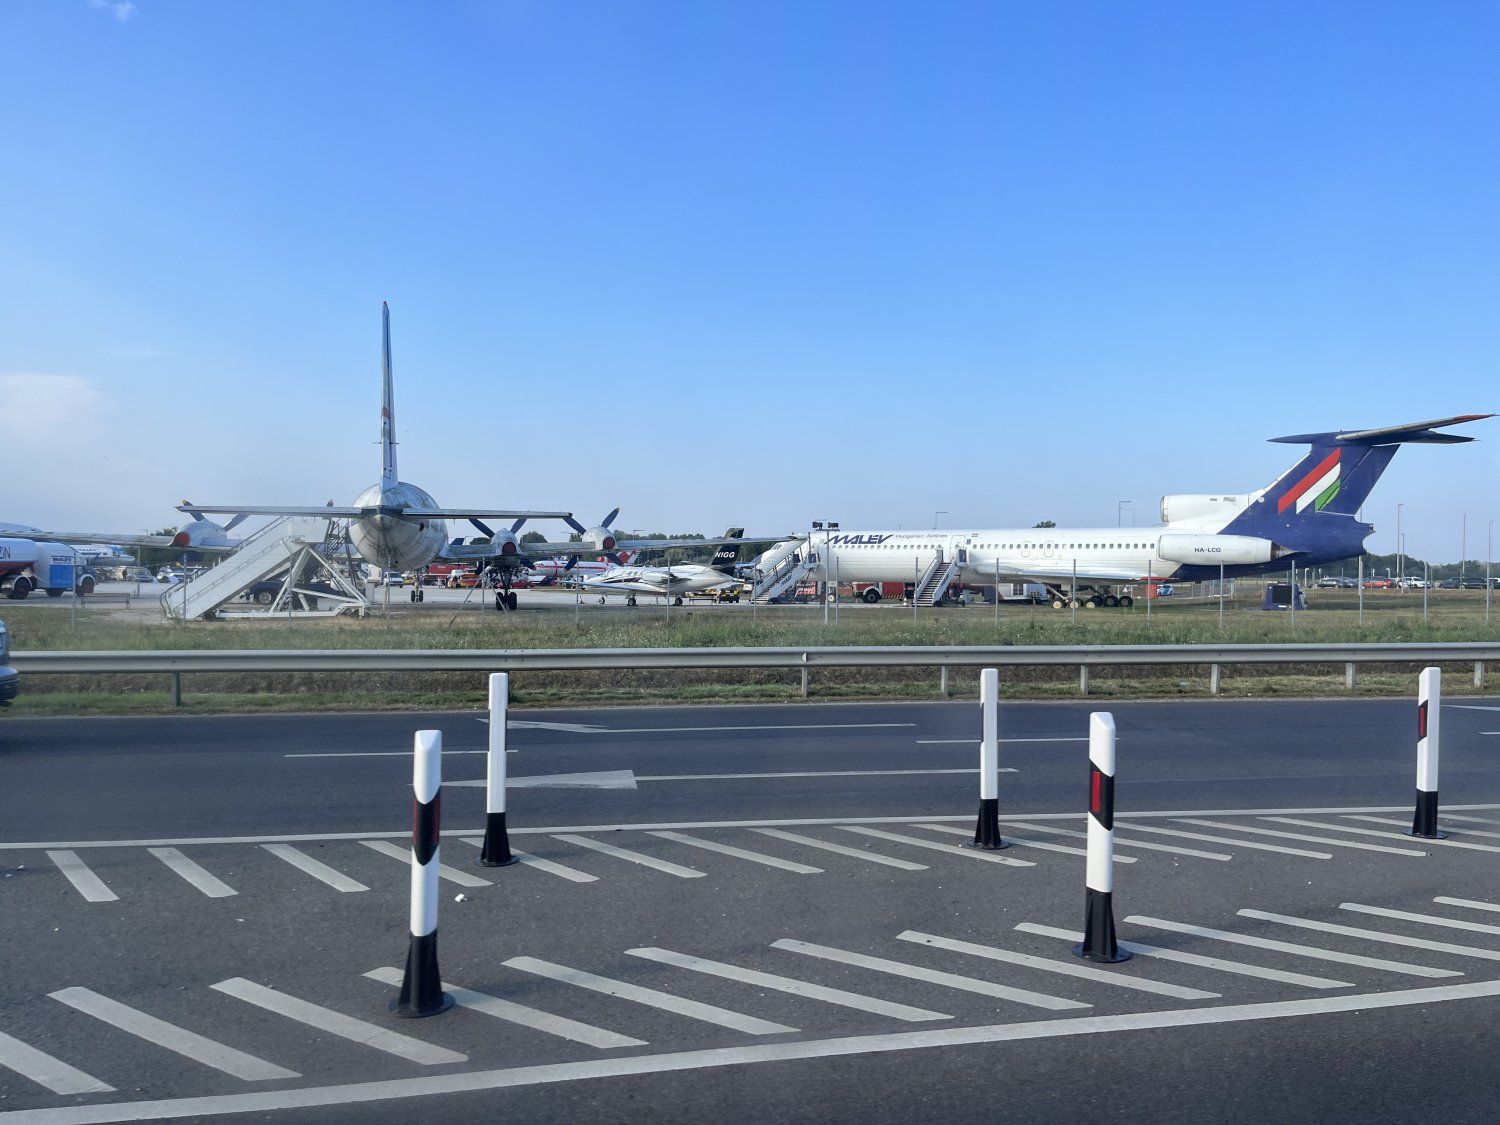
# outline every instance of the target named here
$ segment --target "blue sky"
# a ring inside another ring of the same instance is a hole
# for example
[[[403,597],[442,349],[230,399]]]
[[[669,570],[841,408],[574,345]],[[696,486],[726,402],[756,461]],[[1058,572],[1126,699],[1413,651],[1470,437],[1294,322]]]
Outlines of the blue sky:
[[[379,302],[392,303],[402,475],[451,505],[573,508],[585,521],[620,503],[622,527],[713,530],[732,522],[775,533],[824,517],[858,526],[1003,525],[1113,525],[1119,499],[1152,524],[1160,495],[1264,486],[1292,461],[1271,436],[1499,409],[1500,7],[1477,4],[423,4],[10,1],[0,11],[0,453],[15,487],[1,519],[122,530],[175,523],[174,502],[345,502],[377,476]],[[1398,501],[1410,552],[1456,559],[1463,512],[1474,557],[1499,509],[1500,419],[1474,425],[1475,445],[1403,451],[1367,505],[1375,550],[1392,550]]]

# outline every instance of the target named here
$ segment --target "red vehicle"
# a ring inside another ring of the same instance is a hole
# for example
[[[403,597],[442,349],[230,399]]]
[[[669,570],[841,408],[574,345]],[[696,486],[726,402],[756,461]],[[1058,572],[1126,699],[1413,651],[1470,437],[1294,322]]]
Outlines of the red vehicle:
[[[910,584],[898,581],[845,583],[841,590],[842,594],[860,599],[869,604],[877,603],[884,598],[889,599],[901,600],[907,596]]]
[[[1363,583],[1363,588],[1368,589],[1389,589],[1395,587],[1395,582],[1391,579],[1386,577],[1366,579]]]

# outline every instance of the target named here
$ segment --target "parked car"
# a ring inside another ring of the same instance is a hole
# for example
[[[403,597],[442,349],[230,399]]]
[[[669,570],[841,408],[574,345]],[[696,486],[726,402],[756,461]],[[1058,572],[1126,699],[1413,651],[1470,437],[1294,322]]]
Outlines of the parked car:
[[[1404,577],[1399,580],[1399,586],[1404,589],[1424,589],[1429,588],[1429,584],[1426,580],[1415,577]]]
[[[1365,580],[1362,586],[1366,589],[1389,589],[1393,588],[1395,584],[1393,580],[1387,577],[1378,577]]]
[[[4,622],[0,620],[0,708],[6,707],[19,693],[19,674],[8,664],[9,650],[9,635]]]
[[[1442,580],[1437,584],[1437,588],[1442,589],[1459,589],[1460,581],[1456,576]]]
[[[1461,588],[1465,589],[1482,590],[1488,588],[1486,582],[1482,579],[1476,579],[1464,578],[1461,583]]]
[[[1338,576],[1324,576],[1318,580],[1316,584],[1317,588],[1324,589],[1334,589],[1341,588],[1344,580]]]

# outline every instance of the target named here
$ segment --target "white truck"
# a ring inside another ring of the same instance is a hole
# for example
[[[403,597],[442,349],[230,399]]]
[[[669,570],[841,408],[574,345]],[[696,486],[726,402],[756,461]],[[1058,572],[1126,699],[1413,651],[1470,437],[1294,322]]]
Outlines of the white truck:
[[[93,592],[96,580],[80,554],[66,544],[7,537],[0,537],[0,596],[15,600],[23,599],[35,590],[43,590],[48,596],[57,597],[70,589],[85,595]]]

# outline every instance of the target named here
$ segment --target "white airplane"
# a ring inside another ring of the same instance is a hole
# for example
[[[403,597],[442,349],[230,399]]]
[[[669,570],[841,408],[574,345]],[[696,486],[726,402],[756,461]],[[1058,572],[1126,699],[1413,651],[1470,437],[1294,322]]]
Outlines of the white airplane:
[[[600,576],[586,579],[582,584],[584,589],[599,594],[602,604],[607,593],[625,593],[627,606],[636,606],[638,594],[661,597],[670,597],[675,605],[683,605],[683,595],[737,582],[734,569],[744,528],[731,528],[726,533],[721,545],[709,564],[685,564],[661,567],[632,565],[612,567]],[[701,544],[714,541],[686,541]]]
[[[1309,453],[1271,485],[1249,493],[1229,495],[1171,495],[1161,498],[1162,526],[1153,528],[1001,529],[963,531],[814,531],[809,539],[782,541],[756,560],[757,588],[767,590],[795,570],[821,581],[906,582],[940,600],[949,583],[960,580],[978,585],[1031,580],[1046,584],[1053,606],[1130,607],[1131,595],[1113,593],[1110,587],[1165,579],[1191,581],[1261,574],[1357,557],[1374,527],[1357,519],[1358,510],[1402,443],[1445,444],[1467,442],[1473,438],[1437,432],[1437,428],[1492,417],[1488,414],[1462,416],[1376,429],[1294,435],[1270,440],[1311,446]]]

